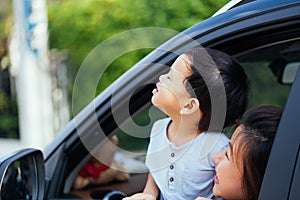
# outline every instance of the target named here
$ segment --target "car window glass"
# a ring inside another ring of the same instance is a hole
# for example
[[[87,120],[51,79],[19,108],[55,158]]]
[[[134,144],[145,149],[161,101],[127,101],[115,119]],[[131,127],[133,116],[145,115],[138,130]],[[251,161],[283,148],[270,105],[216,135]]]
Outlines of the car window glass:
[[[267,62],[254,62],[250,63],[242,63],[245,71],[248,77],[250,89],[250,93],[249,108],[256,105],[267,104],[275,105],[283,108],[287,99],[290,89],[290,85],[282,85],[278,83],[276,77],[272,73],[270,68],[268,67],[269,63]]]
[[[288,97],[289,92],[292,84],[281,84],[281,75],[285,67],[290,63],[300,62],[300,51],[299,49],[300,43],[299,39],[289,39],[291,40],[286,40],[270,42],[267,44],[256,47],[255,46],[245,52],[241,52],[237,59],[242,65],[248,77],[250,89],[250,95],[249,108],[256,105],[267,104],[275,105],[283,108]]]
[[[110,191],[117,189],[119,184],[128,183],[128,187],[123,184],[122,189],[129,194],[133,193],[135,191],[140,191],[144,186],[148,171],[148,170],[145,164],[145,157],[148,146],[151,129],[154,122],[160,118],[167,117],[161,111],[154,107],[150,103],[141,108],[124,123],[119,125],[119,129],[115,134],[111,135],[102,143],[95,150],[92,157],[88,156],[68,178],[70,185],[64,189],[65,193],[69,193],[72,195],[83,197],[87,197],[87,195],[91,195],[89,192],[89,188],[97,187],[102,194],[104,195]],[[138,184],[133,186],[127,182],[133,182]],[[101,172],[96,173],[95,169],[97,169]],[[132,127],[133,124],[138,127]],[[88,179],[85,177],[94,177]]]
[[[117,161],[124,164],[126,169],[127,167],[131,171],[143,171],[147,170],[144,165],[145,157],[148,146],[152,126],[155,121],[161,118],[167,117],[166,115],[156,108],[151,104],[140,110],[137,114],[133,116],[132,120],[131,120],[120,127],[121,129],[115,134],[119,139],[119,151],[117,152],[115,157]],[[140,168],[138,169],[135,168],[140,166]],[[132,167],[131,163],[134,165]]]

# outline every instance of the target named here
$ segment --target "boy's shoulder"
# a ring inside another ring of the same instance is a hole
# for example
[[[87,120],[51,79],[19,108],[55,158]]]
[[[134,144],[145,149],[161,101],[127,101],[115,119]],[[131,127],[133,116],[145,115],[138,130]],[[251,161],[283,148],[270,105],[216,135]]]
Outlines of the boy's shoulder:
[[[170,124],[171,118],[166,117],[168,118],[163,118],[158,120],[154,122],[153,127],[153,128],[164,127],[168,126],[169,122]]]
[[[230,140],[229,139],[224,133],[220,132],[204,132],[204,134],[202,138],[202,143],[200,153],[201,157],[209,156],[213,154],[217,153],[221,151],[228,146]]]
[[[171,120],[171,118],[167,117],[165,118],[159,119],[153,123],[155,124],[153,125],[157,125],[164,124],[164,125],[169,123]]]
[[[214,135],[216,136],[212,136],[215,138],[216,144],[215,142],[216,148],[220,149],[224,149],[222,148],[227,147],[230,141],[230,140],[227,135],[221,132],[216,134]]]
[[[228,143],[230,139],[228,137],[225,133],[221,132],[204,132],[202,133],[204,136],[204,138],[210,141],[213,141],[219,143],[219,142],[221,143],[226,142],[224,143]]]
[[[172,120],[169,118],[162,118],[164,119],[160,119],[154,122],[152,129],[152,134],[155,133],[159,132],[164,131],[170,122]]]

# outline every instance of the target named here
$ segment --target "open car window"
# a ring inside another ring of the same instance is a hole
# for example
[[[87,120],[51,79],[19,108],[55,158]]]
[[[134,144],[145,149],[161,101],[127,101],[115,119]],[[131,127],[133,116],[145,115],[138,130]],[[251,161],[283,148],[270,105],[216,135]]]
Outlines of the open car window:
[[[296,63],[300,61],[300,52],[299,48],[300,44],[300,40],[295,38],[294,40],[281,41],[281,43],[275,43],[260,47],[256,49],[247,53],[238,56],[237,58],[243,66],[249,80],[250,90],[250,107],[257,105],[264,104],[269,104],[278,106],[284,108],[286,102],[291,88],[291,84],[283,84],[281,80],[284,69],[289,63]],[[292,72],[296,74],[296,71]]]

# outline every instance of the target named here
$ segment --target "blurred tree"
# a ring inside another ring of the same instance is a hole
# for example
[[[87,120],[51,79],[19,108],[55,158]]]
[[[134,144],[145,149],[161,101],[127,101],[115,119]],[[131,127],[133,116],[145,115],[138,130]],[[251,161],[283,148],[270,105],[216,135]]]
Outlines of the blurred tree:
[[[65,0],[63,1],[49,1],[48,6],[50,41],[50,48],[68,49],[70,57],[70,95],[72,95],[72,88],[74,79],[78,69],[89,52],[100,43],[111,36],[120,32],[141,27],[158,27],[167,28],[178,31],[181,31],[207,18],[225,4],[229,0],[204,0],[200,1],[188,0],[166,0],[162,1],[144,0],[139,1],[133,0],[88,0],[84,1],[78,0]],[[152,49],[145,49],[126,54],[115,61],[105,72],[105,76],[102,76],[95,96],[129,68],[149,52]]]
[[[12,14],[11,1],[9,0],[0,0],[0,41],[0,58],[2,61],[2,58],[6,56],[8,51],[8,39],[12,22]]]
[[[14,92],[13,94],[14,89],[12,83],[12,79],[10,75],[9,66],[10,65],[8,55],[8,43],[10,35],[12,24],[12,6],[10,0],[0,0],[0,138],[19,138],[18,123],[18,119],[16,98]]]
[[[269,63],[245,63],[244,66],[245,71],[248,77],[250,89],[250,100],[249,104],[250,107],[262,104],[269,104],[284,108],[291,86],[292,85],[281,85],[277,83],[277,79],[274,75],[270,73],[271,69],[268,67]],[[258,74],[256,69],[254,65],[261,66]],[[263,95],[261,94],[263,90]]]

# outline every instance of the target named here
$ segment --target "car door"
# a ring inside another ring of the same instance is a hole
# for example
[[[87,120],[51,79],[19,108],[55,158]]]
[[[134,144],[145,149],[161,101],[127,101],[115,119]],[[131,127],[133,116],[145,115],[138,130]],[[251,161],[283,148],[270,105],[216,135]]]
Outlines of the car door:
[[[300,125],[299,127],[300,109],[299,103],[300,97],[300,71],[299,69],[297,75],[290,92],[278,129],[273,145],[268,164],[261,189],[259,199],[300,199],[300,189],[299,191],[300,183],[300,158],[299,150],[300,144]]]

